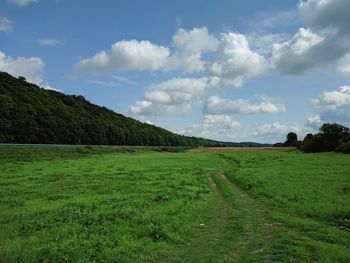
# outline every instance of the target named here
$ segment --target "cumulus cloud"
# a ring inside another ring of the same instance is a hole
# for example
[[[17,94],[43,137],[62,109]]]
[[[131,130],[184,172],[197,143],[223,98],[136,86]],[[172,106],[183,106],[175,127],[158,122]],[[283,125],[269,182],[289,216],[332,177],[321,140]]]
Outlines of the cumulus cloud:
[[[350,6],[350,2],[346,0],[304,0],[299,2],[299,10],[302,15],[309,21],[310,27],[315,28],[320,28],[322,29],[329,26],[336,28],[340,30],[344,30],[349,33],[350,22],[348,18]]]
[[[268,66],[267,62],[263,56],[251,50],[247,39],[244,35],[231,32],[226,33],[222,33],[220,42],[213,61],[208,63],[207,72],[210,76],[219,77],[224,85],[230,85],[238,87],[242,85],[244,81],[250,78],[258,76],[262,74],[267,70]]]
[[[316,111],[319,116],[320,120],[324,122],[339,122],[347,125],[350,124],[350,86],[342,86],[336,90],[323,92],[318,98],[313,100],[313,103],[315,107]]]
[[[43,84],[43,79],[42,74],[45,64],[40,58],[36,57],[21,57],[13,58],[0,51],[0,70],[8,73],[17,77],[20,76],[24,76],[29,82],[33,82],[40,85]]]
[[[26,6],[32,3],[36,3],[39,1],[37,0],[8,0],[9,2],[21,7]]]
[[[350,105],[350,86],[343,86],[339,88],[339,89],[328,92],[323,92],[319,98],[314,101],[314,104],[318,107],[325,107],[331,109],[335,109],[342,106],[349,105]]]
[[[201,123],[191,125],[191,126],[181,131],[180,133],[185,135],[192,136],[202,137],[211,139],[222,140],[232,140],[237,138],[238,132],[240,128],[240,123],[231,116],[227,115],[215,115],[205,114]]]
[[[203,27],[204,28],[194,28],[191,30],[179,29],[173,37],[173,43],[176,49],[175,53],[169,58],[166,67],[167,70],[181,70],[186,72],[190,72],[203,71],[205,67],[203,62],[201,58],[203,52],[210,51],[215,51],[218,44],[218,40],[214,36],[210,35],[207,28]]]
[[[75,67],[74,73],[79,75],[93,73],[92,74],[116,71],[139,70],[148,70],[152,71],[162,69],[170,53],[169,49],[165,47],[156,45],[148,41],[143,41],[131,40],[129,41],[123,40],[117,42],[112,46],[110,51],[102,51],[96,54],[93,57],[80,61]]]
[[[208,29],[205,27],[201,28],[194,28],[191,30],[179,29],[173,37],[173,42],[176,48],[180,51],[188,53],[199,53],[205,51],[215,51],[219,42],[216,38],[209,34]]]
[[[264,57],[258,53],[251,50],[247,39],[244,35],[232,32],[222,33],[220,39],[216,39],[213,35],[209,34],[208,29],[205,27],[190,30],[180,29],[175,33],[172,40],[174,48],[172,53],[168,47],[158,46],[148,41],[124,40],[118,42],[113,45],[110,51],[102,51],[89,58],[80,61],[75,67],[74,71],[76,75],[96,73],[104,73],[114,71],[141,70],[147,70],[154,71],[158,70],[167,71],[179,71],[185,73],[199,73],[206,77],[214,77],[220,80],[221,85],[238,87],[242,85],[246,80],[263,74],[269,67],[268,63]],[[208,52],[208,56],[203,55]]]
[[[0,32],[4,32],[11,31],[13,29],[13,25],[11,20],[10,20],[6,17],[0,17]]]
[[[272,54],[272,63],[278,69],[287,74],[300,74],[309,69],[316,68],[324,68],[339,71],[345,74],[349,74],[350,38],[350,23],[348,18],[350,11],[350,1],[346,0],[308,0],[306,1],[301,1],[299,5],[299,12],[306,20],[308,24],[308,28],[300,28],[291,40],[274,44]]]
[[[240,99],[234,100],[221,98],[217,96],[212,96],[207,99],[204,109],[205,114],[250,114],[273,113],[277,113],[285,111],[285,106],[281,104],[274,103],[270,97],[264,96],[260,96],[260,102],[256,104],[252,103],[250,100]]]
[[[75,67],[74,71],[77,75],[82,74],[104,73],[114,71],[141,70],[158,71],[178,71],[188,74],[199,74],[203,77],[214,77],[219,80],[221,86],[241,87],[245,81],[263,74],[269,69],[274,68],[285,74],[301,74],[307,70],[315,68],[331,69],[350,77],[350,23],[348,17],[350,10],[350,0],[302,0],[298,6],[298,12],[283,12],[264,20],[258,20],[262,27],[267,28],[279,21],[294,21],[297,15],[303,17],[307,24],[302,27],[291,37],[287,34],[279,33],[271,33],[265,34],[260,31],[246,35],[233,32],[222,32],[218,38],[208,32],[207,27],[189,29],[178,29],[172,39],[172,48],[157,45],[147,41],[125,40],[116,42],[109,51],[102,51],[89,58],[80,61]]]
[[[281,71],[288,74],[299,74],[315,65],[319,64],[318,58],[316,54],[314,54],[315,50],[313,48],[323,42],[325,38],[311,31],[310,29],[300,28],[298,32],[291,40],[281,43],[275,43],[272,48],[272,64]]]
[[[130,109],[131,114],[144,115],[161,115],[171,113],[176,113],[189,111],[194,105],[198,105],[200,103],[202,96],[206,90],[216,87],[216,82],[209,78],[201,78],[197,79],[187,78],[175,78],[167,81],[152,85],[145,91],[143,100],[137,101]]]

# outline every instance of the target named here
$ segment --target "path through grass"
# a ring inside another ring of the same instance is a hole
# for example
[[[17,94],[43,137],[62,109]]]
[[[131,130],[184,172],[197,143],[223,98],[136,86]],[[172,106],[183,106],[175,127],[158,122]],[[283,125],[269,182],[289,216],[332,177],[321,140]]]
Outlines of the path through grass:
[[[227,149],[185,153],[147,152],[159,149],[125,149],[73,147],[55,149],[8,149],[0,147],[0,262],[253,262],[350,262],[350,236],[349,232],[350,208],[350,156],[332,153],[318,154],[305,154],[294,151],[280,152],[275,150],[231,151]]]

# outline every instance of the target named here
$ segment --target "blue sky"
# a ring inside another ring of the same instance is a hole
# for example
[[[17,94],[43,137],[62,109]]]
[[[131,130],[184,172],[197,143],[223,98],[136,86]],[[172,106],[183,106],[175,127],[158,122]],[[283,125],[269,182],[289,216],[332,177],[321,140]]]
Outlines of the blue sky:
[[[80,94],[93,103],[105,106],[125,115],[160,126],[175,132],[227,141],[245,141],[274,142],[284,140],[286,132],[296,131],[301,139],[307,132],[315,132],[323,122],[337,122],[350,125],[350,23],[348,17],[350,10],[350,0],[321,0],[213,1],[130,1],[0,0],[0,69],[16,76],[21,75],[45,88],[57,89],[67,94]]]

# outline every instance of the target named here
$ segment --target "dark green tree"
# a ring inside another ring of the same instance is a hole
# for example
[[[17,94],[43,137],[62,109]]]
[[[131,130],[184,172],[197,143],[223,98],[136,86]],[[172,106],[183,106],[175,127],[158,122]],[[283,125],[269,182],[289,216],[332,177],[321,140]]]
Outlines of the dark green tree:
[[[287,138],[285,142],[284,141],[284,146],[286,147],[293,146],[291,147],[296,147],[298,144],[298,138],[296,133],[292,132],[291,132],[287,134]]]
[[[320,131],[321,136],[322,134],[322,139],[324,140],[325,150],[327,151],[331,151],[335,150],[338,146],[345,142],[346,142],[349,137],[349,128],[346,127],[336,123],[326,123],[321,126]]]
[[[301,149],[306,152],[317,152],[332,151],[336,150],[344,152],[349,152],[349,148],[350,136],[349,128],[336,123],[324,123],[320,129],[320,133],[314,135],[308,134],[304,139]]]

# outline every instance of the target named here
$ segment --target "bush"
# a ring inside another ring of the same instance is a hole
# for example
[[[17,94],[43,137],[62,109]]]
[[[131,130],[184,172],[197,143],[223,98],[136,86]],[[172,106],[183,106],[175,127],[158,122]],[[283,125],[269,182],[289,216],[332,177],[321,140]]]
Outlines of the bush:
[[[342,144],[336,148],[336,151],[339,152],[346,153],[350,153],[350,141],[347,142]]]

